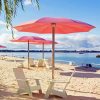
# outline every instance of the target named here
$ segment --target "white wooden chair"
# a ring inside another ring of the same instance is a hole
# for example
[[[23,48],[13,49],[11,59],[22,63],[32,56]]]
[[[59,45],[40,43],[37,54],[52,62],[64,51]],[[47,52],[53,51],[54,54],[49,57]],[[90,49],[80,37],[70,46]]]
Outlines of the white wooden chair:
[[[51,62],[47,59],[39,59],[37,67],[38,66],[39,67],[43,67],[48,69],[52,68]]]
[[[38,67],[46,67],[46,63],[45,59],[39,59],[38,62]]]
[[[31,58],[29,58],[29,67],[33,67],[36,66],[36,65],[33,59]],[[28,66],[28,59],[25,59],[22,64],[23,67],[27,68]]]
[[[63,80],[65,81],[57,80],[52,80],[51,79],[50,84],[46,92],[45,97],[46,98],[48,98],[50,94],[51,95],[55,95],[65,98],[67,97],[66,89],[70,82],[75,72],[75,68],[71,75],[69,79],[67,80],[69,81],[65,80],[67,81]],[[64,84],[65,85],[63,89],[61,88],[59,88],[55,87],[55,84]]]
[[[17,92],[19,93],[17,94],[30,94],[28,95],[32,96],[32,92],[35,90],[38,90],[40,94],[41,93],[42,93],[41,87],[40,84],[39,79],[34,79],[36,82],[36,86],[30,86],[29,83],[29,79],[26,79],[23,71],[22,68],[13,68],[13,71],[15,75],[19,88]],[[32,78],[31,80],[33,80]]]

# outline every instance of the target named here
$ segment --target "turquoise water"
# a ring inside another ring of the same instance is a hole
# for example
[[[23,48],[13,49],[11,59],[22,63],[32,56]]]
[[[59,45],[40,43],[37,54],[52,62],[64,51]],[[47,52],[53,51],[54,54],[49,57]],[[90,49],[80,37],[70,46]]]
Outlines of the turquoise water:
[[[66,61],[70,61],[74,62],[74,63],[79,65],[83,64],[90,63],[100,64],[100,58],[96,58],[96,55],[99,53],[86,53],[82,54],[76,53],[55,53],[55,58],[57,62],[59,60],[61,62],[66,63]],[[27,57],[27,52],[23,52],[22,54],[22,52],[12,53],[6,52],[8,53],[0,53],[0,55],[7,55],[12,56],[23,57]],[[40,59],[42,58],[42,53],[40,53],[34,52],[36,53],[31,52],[30,55],[31,58]],[[46,59],[51,58],[52,54],[51,56],[51,53],[45,53],[45,57]],[[100,68],[100,66],[95,66],[98,67]]]

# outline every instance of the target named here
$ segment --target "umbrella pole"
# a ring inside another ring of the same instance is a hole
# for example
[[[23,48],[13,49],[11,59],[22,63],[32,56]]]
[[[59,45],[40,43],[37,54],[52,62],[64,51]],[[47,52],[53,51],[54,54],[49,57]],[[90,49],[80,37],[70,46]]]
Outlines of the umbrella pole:
[[[29,40],[28,42],[28,70],[29,68]]]
[[[43,60],[44,58],[44,42],[42,45],[42,53],[43,51],[42,55]]]
[[[53,23],[51,24],[52,28],[52,79],[54,79],[54,75],[55,65],[55,29],[56,23]]]

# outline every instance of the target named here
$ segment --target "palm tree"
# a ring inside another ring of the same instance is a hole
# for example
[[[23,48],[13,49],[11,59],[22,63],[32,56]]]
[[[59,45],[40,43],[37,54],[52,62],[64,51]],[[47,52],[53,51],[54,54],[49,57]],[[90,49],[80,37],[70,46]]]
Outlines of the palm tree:
[[[9,24],[12,25],[12,20],[16,15],[17,8],[21,5],[21,6],[24,11],[24,4],[23,4],[25,0],[0,0],[0,14],[4,14],[7,25],[8,27]],[[34,5],[37,5],[38,9],[39,7],[39,0],[29,0],[32,2],[37,4]]]
[[[11,27],[12,37],[14,40],[14,34],[12,26],[12,20],[16,15],[17,11],[16,13],[18,7],[21,6],[23,11],[24,9],[24,4],[23,4],[25,0],[0,0],[0,14],[4,14],[5,20],[7,24],[7,28],[10,24]],[[39,10],[39,0],[29,0],[30,2],[35,4]]]

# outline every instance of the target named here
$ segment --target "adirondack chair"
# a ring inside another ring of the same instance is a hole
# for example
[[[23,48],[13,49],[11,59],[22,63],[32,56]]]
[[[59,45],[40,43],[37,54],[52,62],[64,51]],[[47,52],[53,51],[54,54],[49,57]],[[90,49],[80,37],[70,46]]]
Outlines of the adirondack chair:
[[[29,67],[33,67],[36,66],[36,65],[33,59],[31,58],[29,58]],[[27,68],[28,66],[28,59],[25,59],[23,63],[22,64],[23,67]]]
[[[29,79],[26,79],[23,71],[22,68],[13,68],[13,71],[15,75],[19,88],[17,92],[19,93],[17,94],[30,94],[28,95],[32,96],[32,92],[35,90],[38,90],[40,94],[41,93],[42,93],[41,87],[40,84],[39,79],[34,79],[36,82],[36,86],[30,86],[29,83]],[[33,80],[32,78],[31,80]]]
[[[46,67],[46,63],[45,59],[39,59],[38,63],[38,67]]]
[[[38,63],[38,67],[43,67],[49,69],[52,67],[51,62],[47,59],[39,59]]]
[[[75,68],[71,75],[69,79],[67,80],[69,81],[65,80],[67,81],[63,80],[65,81],[57,80],[52,80],[51,79],[50,84],[46,92],[45,97],[46,98],[47,98],[51,95],[55,95],[65,98],[67,97],[66,89],[70,82],[75,72]],[[61,88],[59,88],[55,87],[55,84],[65,84],[65,85],[63,89]]]

